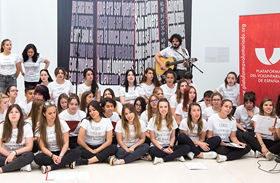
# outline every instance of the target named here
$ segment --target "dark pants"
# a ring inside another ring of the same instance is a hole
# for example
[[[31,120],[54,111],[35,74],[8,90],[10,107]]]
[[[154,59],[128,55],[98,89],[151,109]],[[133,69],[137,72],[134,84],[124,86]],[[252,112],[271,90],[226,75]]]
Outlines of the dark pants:
[[[181,156],[186,156],[190,151],[190,147],[187,145],[175,145],[173,148],[173,153],[169,154],[166,153],[155,146],[150,147],[149,153],[153,158],[155,157],[159,157],[163,158],[164,162],[172,161],[176,158],[177,158]]]
[[[133,153],[128,152],[124,150],[125,149],[119,147],[116,153],[116,157],[120,159],[124,159],[125,163],[129,163],[138,159],[142,156],[146,154],[149,150],[149,145],[145,143],[142,144],[136,147]]]
[[[39,147],[37,140],[34,140],[33,143],[32,153],[36,153],[38,151]]]
[[[178,145],[181,145],[186,144],[190,146],[190,151],[194,153],[195,155],[199,155],[202,151],[203,152],[205,151],[198,146],[197,148],[191,139],[184,133],[179,134]],[[214,150],[216,148],[220,145],[221,141],[221,138],[219,136],[216,136],[212,137],[206,140],[205,143],[209,144],[210,151]]]
[[[77,142],[77,136],[71,136],[73,137],[69,137],[69,147],[70,149],[74,149],[79,146]]]
[[[145,142],[144,143],[148,144],[150,147],[151,142],[150,137],[149,139],[146,135]]]
[[[43,153],[38,153],[35,157],[34,159],[36,164],[38,164],[40,166],[44,165],[47,166],[51,166],[52,171],[53,170],[58,169],[70,164],[78,159],[81,155],[81,151],[78,149],[72,149],[67,151],[61,160],[61,163],[57,165],[54,163],[52,158]],[[58,155],[60,154],[60,151],[55,151],[57,152],[52,152],[53,154]]]
[[[99,161],[99,162],[103,162],[110,156],[115,155],[118,149],[116,145],[110,145],[108,146],[97,154],[94,154],[87,150],[83,147],[82,146],[78,146],[77,149],[80,149],[82,153],[81,156],[81,158],[89,159],[95,156]],[[91,149],[95,149],[101,146],[103,144],[96,146],[94,146],[87,144]]]
[[[229,161],[241,158],[241,157],[247,153],[251,150],[251,146],[247,144],[245,148],[238,148],[222,146],[218,146],[215,150],[217,153],[218,154],[224,155],[227,156],[227,161]]]
[[[25,89],[33,86],[34,88],[40,83],[38,82],[29,82],[25,81],[24,83],[25,85]]]
[[[253,137],[255,136],[254,130],[248,129],[247,132],[243,132],[243,131],[237,128],[236,135],[236,136],[240,142],[246,143],[246,142],[243,138],[243,134],[245,134],[245,133]]]
[[[0,167],[1,167],[3,172],[8,172],[16,170],[18,170],[23,167],[29,164],[33,161],[34,157],[34,154],[31,152],[25,152],[21,154],[15,157],[17,157],[17,158],[11,162],[5,165],[5,160],[6,162],[7,157],[3,156],[5,155],[0,154]]]
[[[265,144],[268,150],[273,153],[276,154],[280,153],[280,141],[274,141],[267,139],[262,139],[264,144]],[[254,151],[259,150],[257,151],[262,152],[261,149],[261,147],[258,141],[255,137],[253,137],[248,134],[244,134],[243,137],[245,141],[249,144],[250,144],[250,145]]]
[[[15,74],[11,75],[4,75],[0,74],[0,93],[4,93],[5,92],[5,88],[11,85],[18,87],[17,86],[17,81],[16,76]]]

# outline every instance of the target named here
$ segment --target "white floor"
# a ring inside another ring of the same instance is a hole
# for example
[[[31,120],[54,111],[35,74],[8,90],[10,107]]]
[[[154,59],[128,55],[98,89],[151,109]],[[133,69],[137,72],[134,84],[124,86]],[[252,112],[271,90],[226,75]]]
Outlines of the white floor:
[[[263,158],[241,158],[243,159],[227,162],[217,163],[216,160],[210,160],[194,159],[193,162],[202,162],[209,170],[190,170],[181,162],[170,162],[161,164],[153,165],[152,162],[148,162],[140,160],[126,165],[121,165],[111,166],[106,163],[82,166],[77,166],[74,170],[65,168],[63,169],[52,171],[55,172],[88,172],[90,178],[86,180],[78,180],[56,181],[55,182],[75,183],[94,182],[127,183],[141,183],[146,182],[160,183],[193,182],[197,183],[204,182],[211,183],[209,182],[222,183],[237,183],[241,182],[248,183],[277,183],[280,179],[280,174],[274,174],[266,173],[258,169],[257,160],[266,160]],[[36,183],[45,182],[46,174],[42,174],[37,165],[33,163],[32,166],[32,172],[16,172],[0,174],[0,183],[14,183],[21,182]],[[262,168],[268,170],[273,168],[277,163],[274,161],[265,161],[261,162]],[[275,168],[280,170],[280,164]]]

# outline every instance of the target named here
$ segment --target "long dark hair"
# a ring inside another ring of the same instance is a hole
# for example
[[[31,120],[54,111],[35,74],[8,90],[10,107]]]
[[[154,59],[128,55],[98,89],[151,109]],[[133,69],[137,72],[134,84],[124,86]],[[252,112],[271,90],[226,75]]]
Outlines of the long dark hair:
[[[3,46],[4,46],[6,41],[8,41],[12,42],[8,39],[4,39],[1,43],[1,49],[0,49],[2,54],[3,51],[4,53],[4,49]]]
[[[146,68],[143,76],[142,77],[141,81],[139,82],[141,83],[145,83],[147,81],[147,77],[145,75],[146,74],[150,71],[154,72],[153,73],[153,78],[152,83],[156,86],[154,87],[158,87],[162,85],[161,84],[158,79],[156,74],[155,69],[154,69],[150,67],[149,67],[147,68]]]
[[[47,69],[43,69],[40,71],[40,75],[42,71],[48,72],[47,73],[49,77],[48,80],[48,82],[53,82],[53,79],[52,79],[50,74],[49,73]],[[41,77],[40,76],[39,83],[42,83]]]
[[[106,118],[104,114],[103,115],[103,110],[99,102],[97,101],[91,101],[88,106],[88,109],[87,114],[85,119],[89,120],[89,121],[93,120],[90,114],[89,113],[89,107],[91,106],[96,110],[99,112],[99,116],[102,117]]]
[[[125,104],[123,107],[122,111],[121,120],[122,128],[124,129],[125,133],[125,138],[126,140],[130,140],[130,132],[129,123],[125,116],[125,109],[128,109],[129,111],[134,113],[134,118],[133,122],[135,134],[134,135],[135,140],[141,136],[141,126],[139,118],[136,110],[132,104]]]
[[[88,71],[91,71],[93,74],[93,78],[90,91],[93,93],[93,97],[96,97],[96,94],[99,88],[94,76],[94,71],[90,68],[86,68],[83,72],[83,77],[86,78],[86,75]]]
[[[23,121],[23,116],[22,111],[19,105],[17,104],[11,104],[7,110],[7,112],[5,118],[3,129],[3,133],[1,139],[2,137],[2,143],[6,143],[10,141],[11,140],[12,132],[12,125],[9,118],[9,114],[13,108],[15,108],[19,111],[20,115],[19,121],[18,121],[17,125],[18,131],[16,143],[21,143],[23,138],[24,132],[23,128],[25,124],[24,119]]]
[[[232,71],[228,73],[227,76],[224,81],[225,83],[225,88],[227,88],[228,83],[227,78],[229,74],[233,74],[237,80],[237,74],[234,72]],[[236,82],[235,83],[236,85]]]
[[[34,53],[34,55],[32,57],[32,61],[35,62],[36,62],[39,56],[39,52],[38,54],[37,49],[34,44],[28,44],[25,48],[22,53],[24,63],[25,62],[29,59],[27,52],[29,49],[33,49]]]
[[[197,122],[198,129],[197,130],[197,135],[200,136],[202,132],[203,128],[202,113],[202,112],[201,108],[199,104],[195,102],[194,102],[189,105],[188,114],[187,123],[188,127],[193,134],[194,125],[193,127],[192,123],[192,119],[191,112],[192,106],[198,106],[200,110],[200,116]]]
[[[232,106],[233,106],[233,105],[232,101],[228,99],[224,99],[221,103],[221,108],[226,102],[230,102]],[[227,116],[230,121],[234,119],[232,113],[230,112]],[[221,110],[220,111],[221,113]]]
[[[123,86],[125,87],[125,91],[128,92],[128,88],[129,84],[127,79],[129,72],[132,72],[135,77],[134,84],[134,89],[137,85],[136,78],[136,74],[134,70],[130,69],[131,70],[127,70],[126,72],[124,85]]]
[[[39,107],[41,107],[45,101],[40,99],[35,99],[32,103],[32,105],[30,113],[29,113],[27,118],[30,118],[32,123],[32,127],[33,135],[35,135],[35,130],[37,126],[37,124],[38,120],[37,122],[38,116],[40,115],[39,111],[38,113]]]
[[[137,101],[140,101],[141,105],[141,113],[140,114],[144,111],[146,110],[146,103],[144,98],[142,97],[138,97],[135,99],[134,106],[135,107]]]
[[[57,111],[59,115],[63,110],[63,108],[61,106],[60,102],[62,99],[66,99],[67,101],[67,109],[68,107],[68,100],[69,98],[67,94],[63,93],[59,95],[57,102]]]
[[[88,107],[88,104],[86,104],[86,99],[88,95],[92,94],[92,92],[91,91],[87,91],[83,93],[81,97],[80,110],[81,110],[85,112],[86,112],[86,108]]]

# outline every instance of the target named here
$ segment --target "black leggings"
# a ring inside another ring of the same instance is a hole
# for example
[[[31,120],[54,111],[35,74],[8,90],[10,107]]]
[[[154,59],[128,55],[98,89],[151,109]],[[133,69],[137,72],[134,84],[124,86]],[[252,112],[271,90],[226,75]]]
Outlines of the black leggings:
[[[247,132],[244,132],[238,128],[237,127],[236,136],[240,142],[246,143],[247,142],[243,139],[243,135],[246,134],[250,135],[250,136],[254,137],[255,133],[254,134],[254,130],[248,129]]]
[[[89,159],[95,156],[99,161],[99,162],[103,162],[110,156],[115,155],[118,149],[116,145],[110,145],[108,146],[97,154],[94,154],[87,150],[83,147],[82,146],[78,146],[77,149],[80,149],[82,153],[81,156],[82,158]],[[101,146],[102,144],[95,146],[94,146],[87,144],[91,149],[95,149]]]
[[[61,163],[58,165],[57,165],[54,163],[52,158],[43,153],[38,153],[35,157],[34,159],[36,164],[38,164],[40,166],[44,165],[47,166],[51,166],[52,171],[53,170],[58,169],[64,167],[75,161],[81,156],[81,151],[78,149],[72,149],[67,151],[61,160]],[[60,153],[60,151],[51,152],[54,153],[52,154],[59,155]]]
[[[31,152],[25,152],[21,154],[16,156],[17,158],[12,161],[13,162],[7,163],[5,166],[5,162],[7,158],[7,157],[1,154],[0,155],[0,167],[1,167],[3,172],[10,172],[16,170],[18,170],[23,167],[29,164],[31,164],[34,158],[34,154]]]
[[[199,155],[201,152],[205,152],[204,151],[200,146],[196,147],[192,140],[184,133],[181,133],[179,136],[178,140],[178,144],[181,145],[186,144],[190,146],[190,147],[191,153],[192,151],[195,155]],[[210,151],[213,150],[220,145],[221,141],[221,138],[219,136],[215,136],[213,137],[212,137],[206,140],[205,143],[209,144]]]
[[[169,154],[166,153],[155,146],[150,147],[149,153],[153,158],[155,157],[159,157],[163,158],[164,162],[172,161],[176,158],[177,158],[181,156],[186,156],[190,151],[190,146],[186,145],[175,145],[173,148],[173,153]]]
[[[268,150],[273,153],[276,154],[280,153],[280,141],[275,141],[267,139],[262,139],[264,144],[265,144]],[[262,152],[261,149],[261,147],[258,141],[255,137],[253,137],[248,134],[244,134],[243,137],[244,140],[249,144],[250,144],[250,145],[254,151],[259,150],[257,151]]]
[[[227,161],[229,161],[241,158],[241,157],[247,153],[251,150],[251,146],[247,144],[245,148],[238,148],[223,146],[219,146],[213,151],[216,151],[218,155],[219,154],[227,156]]]

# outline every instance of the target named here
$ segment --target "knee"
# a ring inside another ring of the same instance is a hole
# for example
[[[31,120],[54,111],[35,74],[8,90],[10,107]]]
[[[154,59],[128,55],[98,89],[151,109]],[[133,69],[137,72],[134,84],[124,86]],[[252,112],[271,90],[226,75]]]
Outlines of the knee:
[[[81,156],[82,152],[80,149],[73,149],[71,150],[73,153],[74,154],[77,156]]]
[[[141,148],[146,152],[148,152],[150,147],[148,144],[144,143],[143,143]]]
[[[112,144],[113,145],[109,145],[108,147],[110,150],[110,151],[114,152],[114,154],[117,152],[118,148],[117,146]]]
[[[221,141],[221,137],[219,136],[214,136],[213,139],[214,137],[218,144],[219,143],[220,145]]]
[[[187,136],[185,133],[180,133],[178,137],[178,143],[182,143],[182,140],[183,142],[185,138],[186,140]]]
[[[190,151],[190,146],[188,145],[183,145],[182,147],[184,151]]]

